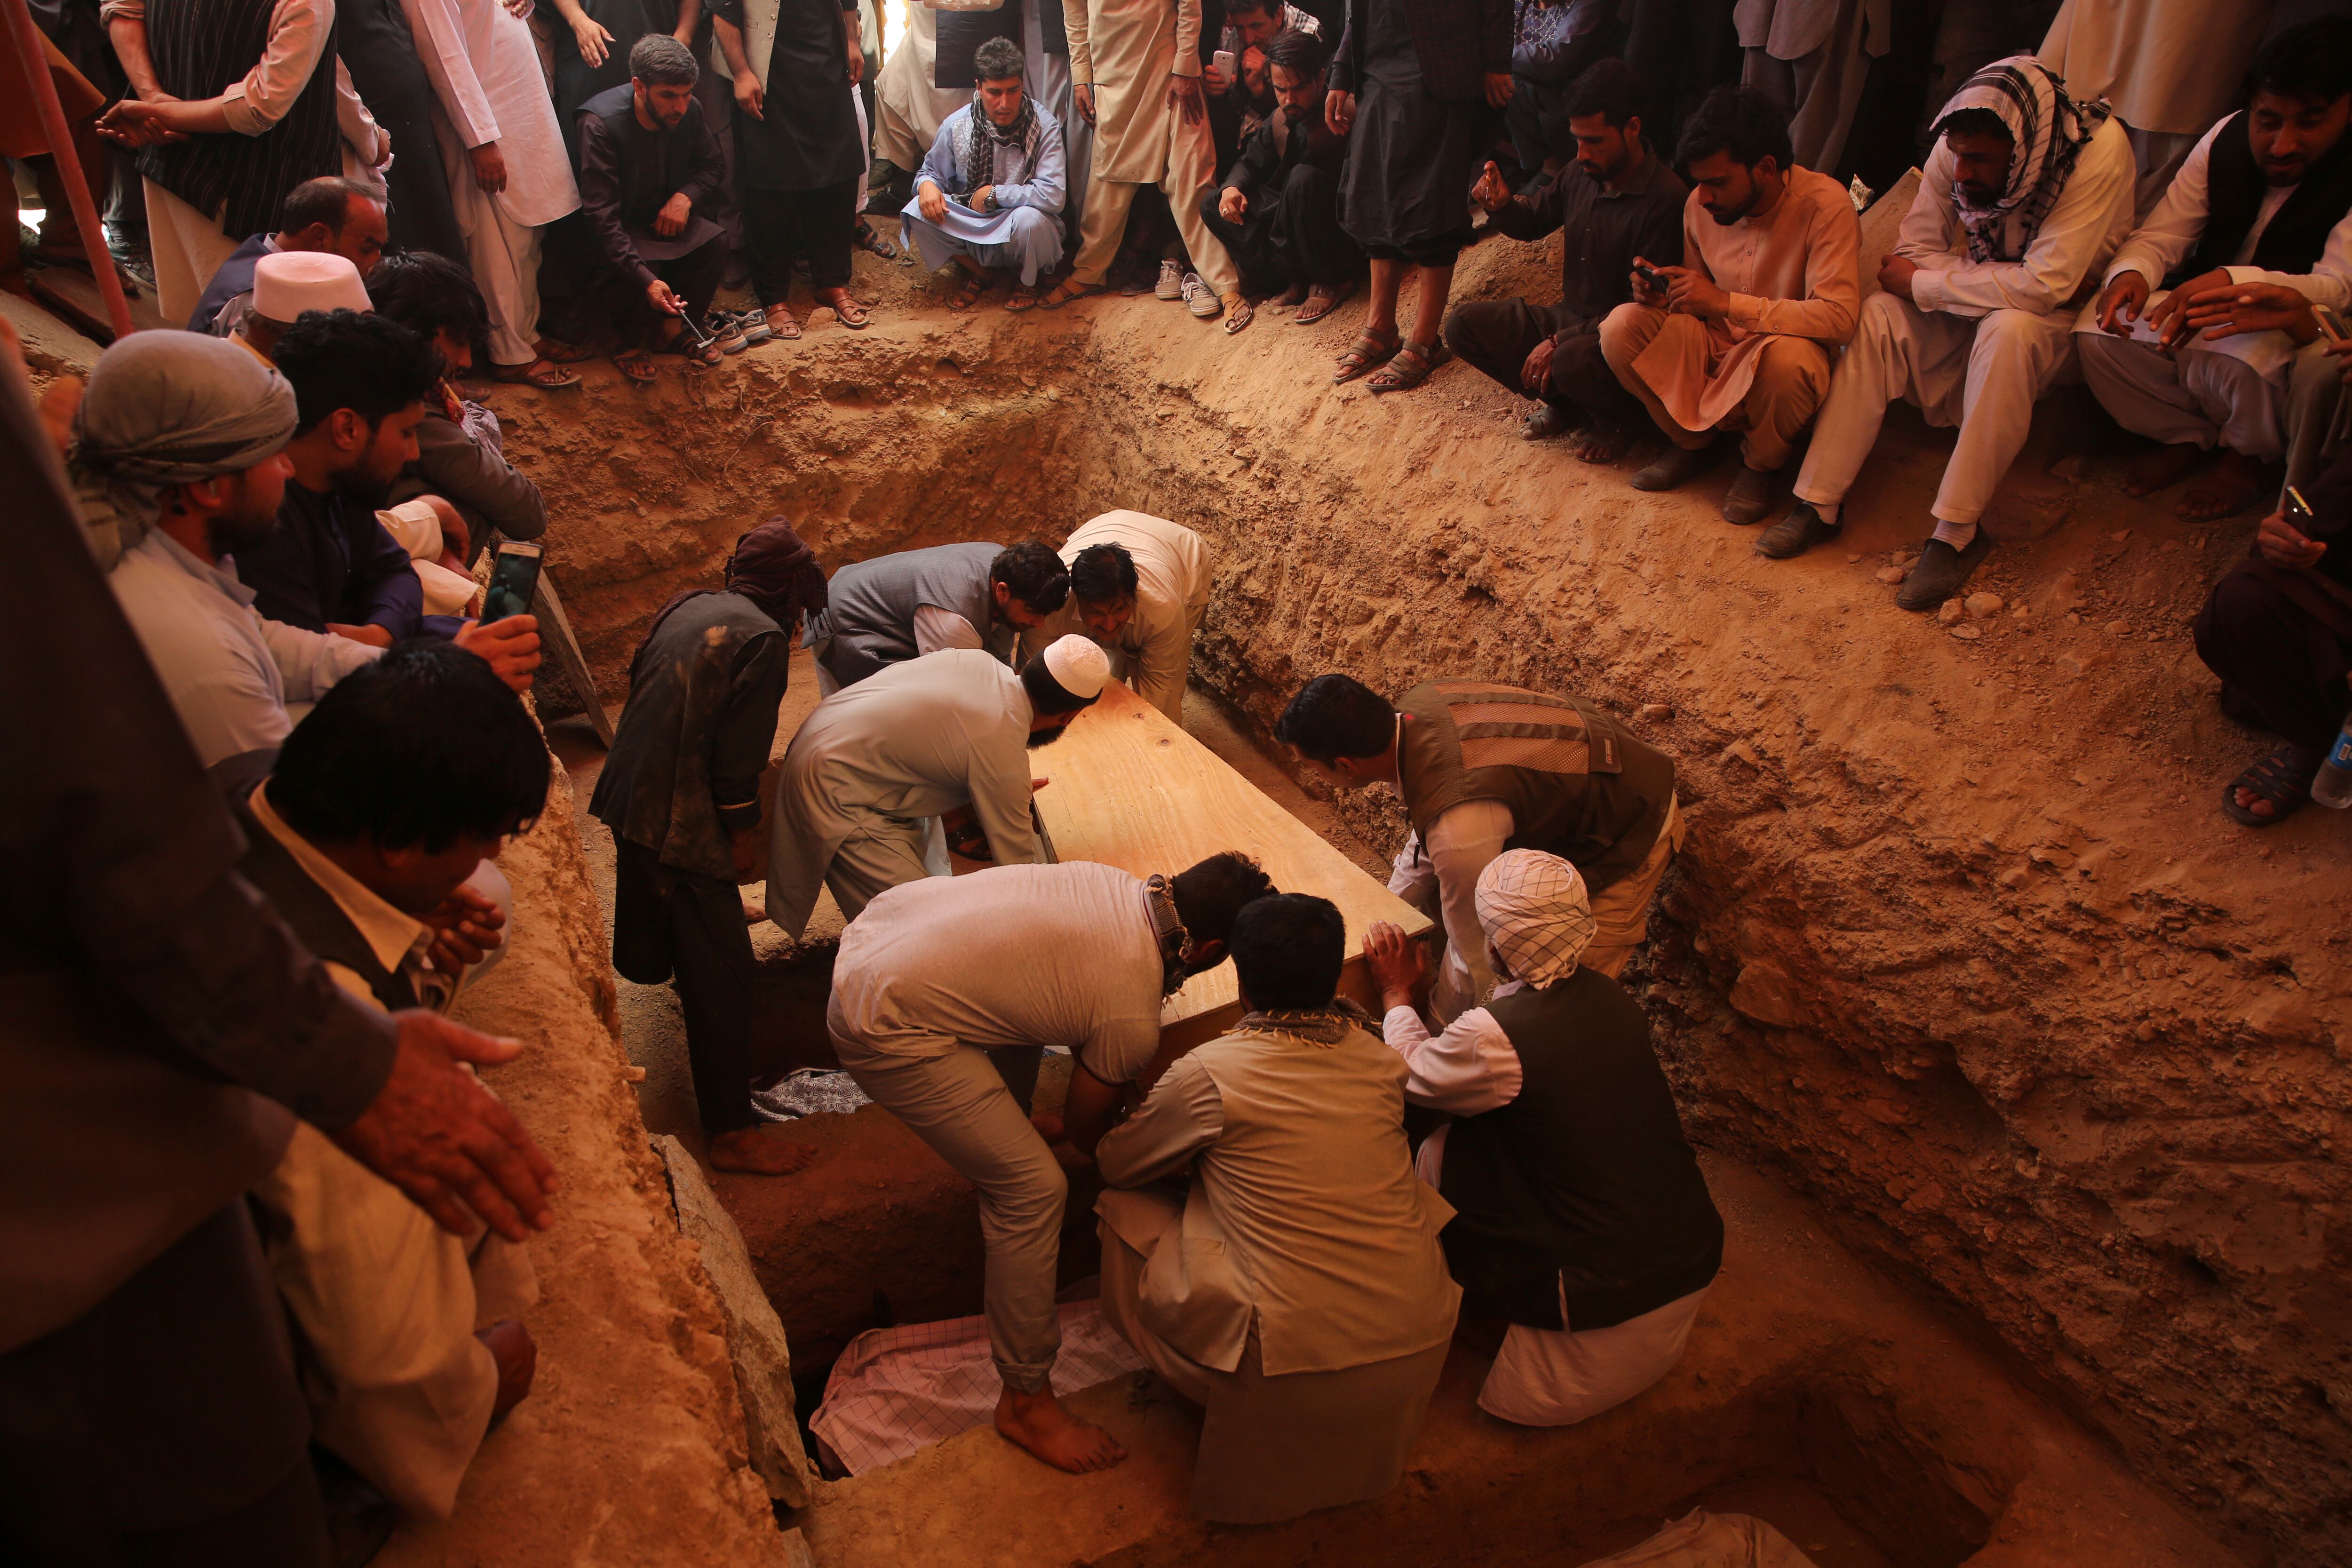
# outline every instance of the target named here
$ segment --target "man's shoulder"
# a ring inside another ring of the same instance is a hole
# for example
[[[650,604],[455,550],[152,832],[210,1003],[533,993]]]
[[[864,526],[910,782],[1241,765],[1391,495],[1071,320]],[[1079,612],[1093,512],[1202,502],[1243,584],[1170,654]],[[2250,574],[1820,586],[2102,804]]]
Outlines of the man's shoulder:
[[[621,111],[633,108],[634,95],[632,84],[625,83],[594,95],[585,100],[576,112],[577,119],[598,121],[597,129],[601,132],[604,121]]]

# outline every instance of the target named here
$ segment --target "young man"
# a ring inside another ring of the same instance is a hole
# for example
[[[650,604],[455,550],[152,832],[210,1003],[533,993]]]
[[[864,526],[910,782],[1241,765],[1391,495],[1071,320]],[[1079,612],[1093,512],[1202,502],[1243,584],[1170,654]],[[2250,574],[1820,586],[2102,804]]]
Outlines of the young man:
[[[1539,400],[1522,427],[1525,438],[1538,441],[1589,426],[1577,455],[1589,463],[1613,463],[1629,447],[1643,414],[1641,404],[1619,383],[1601,351],[1601,321],[1631,297],[1631,270],[1635,256],[1677,253],[1686,187],[1648,146],[1637,110],[1645,90],[1631,67],[1613,58],[1591,66],[1566,90],[1564,107],[1576,151],[1576,176],[1565,173],[1514,196],[1492,161],[1473,193],[1500,233],[1530,243],[1561,230],[1561,297],[1556,307],[1538,307],[1524,300],[1472,302],[1453,308],[1445,325],[1445,342],[1455,354],[1507,388]]]
[[[1715,461],[1719,433],[1741,432],[1741,468],[1721,504],[1727,521],[1759,521],[1770,509],[1772,482],[1832,382],[1830,353],[1852,338],[1860,304],[1858,221],[1845,189],[1825,174],[1790,165],[1787,128],[1769,101],[1752,88],[1721,88],[1710,94],[1685,126],[1676,156],[1694,186],[1685,206],[1681,266],[1653,256],[1636,257],[1633,302],[1617,307],[1601,324],[1602,353],[1620,384],[1639,399],[1670,443],[1664,455],[1632,477],[1635,489],[1664,491],[1679,487]]]
[[[1180,725],[1192,642],[1212,595],[1214,573],[1205,546],[1195,531],[1164,519],[1125,510],[1102,514],[1081,526],[1063,544],[1059,557],[1068,567],[1069,604],[1024,637],[1024,647],[1039,648],[1065,633],[1082,632],[1102,645],[1111,658],[1110,674],[1126,681],[1139,697]]]
[[[1442,1236],[1453,1277],[1464,1285],[1465,1316],[1504,1331],[1477,1403],[1496,1417],[1527,1426],[1571,1426],[1630,1399],[1664,1376],[1679,1359],[1706,1292],[1720,1266],[1724,1232],[1652,1047],[1643,1011],[1614,981],[1580,961],[1596,930],[1580,876],[1565,859],[1523,848],[1500,855],[1477,878],[1475,903],[1497,987],[1433,1037],[1413,1005],[1425,969],[1421,948],[1387,922],[1371,927],[1365,953],[1382,992],[1385,1039],[1407,1069],[1406,1100],[1455,1117],[1422,1143],[1416,1164],[1455,1213]]]
[[[948,847],[1002,865],[1035,863],[1042,854],[1033,825],[1028,752],[1058,738],[1076,713],[1096,701],[1108,678],[1107,656],[1086,637],[1071,636],[1055,642],[1016,674],[1003,663],[978,650],[950,649],[893,666],[821,701],[793,737],[778,775],[769,847],[768,916],[796,941],[804,931],[821,887],[831,889],[845,919],[853,921],[878,893],[906,881],[949,874]],[[938,817],[969,811],[971,821],[950,841]]]
[[[187,330],[227,337],[242,321],[258,260],[266,255],[291,252],[326,252],[349,259],[363,280],[382,258],[388,239],[387,207],[359,184],[336,175],[307,181],[288,194],[276,232],[255,234],[239,245],[213,272],[187,321]]]
[[[2129,237],[2108,268],[2105,290],[2076,326],[2086,378],[2104,406],[2125,426],[2166,445],[2127,479],[2126,493],[2147,496],[2192,474],[2217,444],[2222,450],[2218,468],[2186,493],[2176,510],[2186,521],[2206,521],[2240,511],[2259,490],[2263,465],[2286,453],[2289,485],[2304,486],[2316,477],[2338,397],[2338,376],[2321,347],[2314,306],[2352,306],[2352,23],[2334,16],[2284,31],[2259,56],[2248,107],[2221,120],[2196,143],[2147,220]]]
[[[2100,104],[2077,104],[2059,79],[2028,55],[1990,64],[1947,102],[1935,122],[1939,141],[1878,279],[1881,290],[1864,303],[1854,340],[1838,365],[1794,490],[1799,503],[1755,545],[1767,558],[1788,558],[1839,535],[1841,505],[1875,443],[1887,405],[1899,396],[1922,409],[1930,424],[1960,427],[1932,507],[1933,532],[1895,598],[1902,609],[1930,611],[1961,590],[1992,544],[1979,521],[2029,433],[2033,405],[2071,365],[2074,309],[2132,224],[2133,162],[2126,134]]]
[[[1228,248],[1249,290],[1278,296],[1277,305],[1303,307],[1296,320],[1303,324],[1321,319],[1351,288],[1364,258],[1338,219],[1339,169],[1345,156],[1346,140],[1330,132],[1321,112],[1328,50],[1318,36],[1294,28],[1276,37],[1264,51],[1276,100],[1273,109],[1249,132],[1221,187],[1202,196],[1202,219]]]
[[[730,205],[721,153],[693,92],[699,70],[689,50],[666,33],[642,37],[630,53],[631,82],[592,97],[577,112],[578,185],[583,209],[602,247],[600,289],[623,347],[613,355],[615,365],[633,381],[648,384],[656,377],[650,350],[676,350],[706,368],[721,357],[715,346],[689,345],[682,315],[702,316],[719,283],[726,260],[725,230],[718,216]]]
[[[924,267],[935,271],[953,259],[964,276],[949,300],[950,310],[970,309],[987,289],[991,269],[1016,269],[1020,279],[1007,310],[1025,310],[1035,302],[1038,280],[1058,265],[1062,251],[1061,213],[1066,200],[1066,169],[1061,126],[1023,89],[1021,49],[1006,39],[993,37],[979,46],[973,58],[980,78],[971,101],[947,117],[914,179],[914,194],[900,217],[907,243],[919,250]]]
[[[1406,1074],[1397,1057],[1367,1031],[1361,1011],[1334,998],[1344,959],[1344,918],[1327,900],[1279,893],[1250,902],[1234,921],[1230,942],[1245,1016],[1231,1032],[1175,1059],[1125,1122],[1104,1135],[1093,1152],[1109,1189],[1099,1198],[1104,1317],[1181,1394],[1206,1410],[1191,1491],[1193,1512],[1219,1522],[1264,1523],[1382,1496],[1396,1485],[1446,1358],[1463,1292],[1449,1277],[1438,1234],[1449,1215],[1432,1189],[1413,1178],[1404,1128]],[[1189,1197],[1137,1189],[1181,1176],[1190,1168]]]
[[[1066,201],[1061,219],[1065,252],[1076,250],[1082,230],[1084,197],[1090,177],[1095,128],[1077,106],[1063,0],[1008,0],[992,10],[937,11],[924,5],[915,8],[935,24],[936,50],[922,65],[925,81],[935,89],[952,89],[958,95],[936,112],[942,116],[967,102],[979,77],[973,60],[979,45],[993,36],[1013,42],[1022,54],[1026,91],[1060,128],[1065,162]],[[937,132],[927,133],[913,153],[917,163]],[[920,48],[922,29],[919,21],[908,35]],[[877,129],[877,152],[884,145]]]
[[[1437,680],[1413,688],[1396,709],[1348,676],[1333,674],[1313,679],[1290,701],[1275,731],[1311,774],[1341,792],[1384,783],[1400,797],[1413,832],[1396,859],[1390,889],[1443,921],[1448,939],[1432,1001],[1437,1020],[1450,1023],[1493,984],[1474,906],[1476,878],[1506,848],[1540,848],[1575,863],[1595,893],[1596,943],[1587,961],[1603,974],[1616,976],[1643,938],[1659,880],[1682,838],[1673,763],[1589,701],[1474,680]]]
[[[501,938],[492,922],[448,931],[452,901],[543,808],[551,769],[544,742],[524,704],[478,658],[444,642],[406,643],[340,683],[286,740],[282,751],[232,758],[214,770],[247,840],[241,870],[347,991],[390,1013],[424,1005],[445,1012]],[[536,1360],[530,1336],[510,1315],[537,1299],[529,1255],[495,1236],[445,1233],[404,1194],[309,1127],[298,1127],[282,1160],[252,1194],[263,1217],[264,1250],[299,1340],[316,1437],[410,1516],[446,1519],[467,1469],[490,1425],[528,1394]]]
[[[1245,140],[1273,114],[1279,104],[1269,67],[1271,44],[1286,31],[1320,39],[1322,25],[1313,14],[1279,0],[1224,0],[1222,26],[1203,25],[1200,43],[1202,89],[1219,170],[1229,172]],[[1220,68],[1215,57],[1220,51],[1233,55],[1235,63],[1230,72]],[[1325,40],[1325,58],[1333,40]]]
[[[1044,1047],[1066,1048],[1076,1058],[1065,1117],[1074,1142],[1091,1149],[1108,1126],[1121,1098],[1158,1057],[1161,1003],[1190,977],[1223,961],[1226,938],[1242,907],[1273,889],[1267,877],[1246,857],[1223,853],[1171,878],[1142,879],[1096,862],[993,868],[962,877],[923,879],[885,891],[845,931],[827,1008],[827,1026],[836,1056],[868,1096],[904,1122],[978,1188],[987,1249],[985,1306],[994,1362],[1004,1388],[994,1415],[998,1431],[1052,1466],[1079,1473],[1107,1468],[1126,1456],[1108,1433],[1066,1412],[1049,1384],[1060,1340],[1054,1292],[1068,1179],[1030,1118],[1029,1100]]]
[[[641,985],[674,980],[684,1015],[698,1109],[709,1140],[709,1162],[716,1170],[786,1174],[806,1162],[804,1152],[764,1136],[751,1100],[754,960],[737,885],[764,875],[759,792],[788,680],[792,633],[803,613],[823,608],[826,584],[813,554],[781,517],[743,535],[727,563],[724,591],[697,590],[679,595],[656,616],[629,666],[630,694],[588,809],[613,833],[615,853],[614,954],[616,971]]]
[[[822,694],[828,696],[894,664],[948,648],[975,648],[1009,659],[1017,637],[1063,608],[1068,591],[1067,570],[1052,549],[1034,541],[1008,547],[982,542],[940,546],[876,557],[841,568],[831,582],[826,607],[810,616],[803,643],[814,650]]]

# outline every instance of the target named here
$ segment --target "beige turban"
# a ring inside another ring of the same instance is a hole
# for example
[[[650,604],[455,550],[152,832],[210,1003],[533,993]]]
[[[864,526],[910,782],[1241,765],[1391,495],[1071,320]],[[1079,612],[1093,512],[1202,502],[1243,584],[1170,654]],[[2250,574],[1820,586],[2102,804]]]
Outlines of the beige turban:
[[[1474,891],[1477,917],[1490,942],[1517,978],[1532,985],[1546,985],[1570,976],[1597,930],[1583,879],[1574,865],[1556,855],[1518,848],[1499,855],[1482,871]]]

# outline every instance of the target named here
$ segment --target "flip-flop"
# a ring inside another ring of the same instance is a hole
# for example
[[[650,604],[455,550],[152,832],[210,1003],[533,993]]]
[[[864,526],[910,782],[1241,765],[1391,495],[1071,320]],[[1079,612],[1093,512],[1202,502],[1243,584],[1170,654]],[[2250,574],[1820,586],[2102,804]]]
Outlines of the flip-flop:
[[[1045,310],[1055,310],[1071,301],[1105,291],[1101,284],[1087,285],[1077,283],[1073,276],[1064,279],[1038,300],[1039,307]]]
[[[627,350],[613,354],[613,363],[628,380],[642,384],[650,384],[657,380],[658,371],[651,354],[642,350]]]
[[[1353,291],[1353,284],[1341,284],[1334,293],[1323,296],[1310,291],[1293,319],[1294,324],[1304,325],[1312,324],[1328,315],[1341,303],[1350,297]]]
[[[1368,390],[1376,395],[1412,390],[1423,384],[1433,372],[1451,358],[1450,351],[1441,342],[1426,345],[1410,342],[1403,344],[1381,370],[1367,382]]]
[[[577,374],[542,357],[524,365],[495,365],[492,371],[492,380],[504,384],[529,384],[542,390],[552,390],[580,385],[582,377]]]
[[[2308,801],[2311,777],[2318,764],[2300,747],[2288,742],[2247,767],[2221,790],[2221,805],[2225,815],[2243,826],[2258,828],[2272,826],[2292,816]],[[2234,794],[2242,787],[2273,807],[2272,816],[2261,816],[2237,803]]]
[[[1392,341],[1385,341],[1368,331],[1360,333],[1353,344],[1339,357],[1332,381],[1334,384],[1344,384],[1387,363],[1401,351],[1403,345],[1401,334]]]

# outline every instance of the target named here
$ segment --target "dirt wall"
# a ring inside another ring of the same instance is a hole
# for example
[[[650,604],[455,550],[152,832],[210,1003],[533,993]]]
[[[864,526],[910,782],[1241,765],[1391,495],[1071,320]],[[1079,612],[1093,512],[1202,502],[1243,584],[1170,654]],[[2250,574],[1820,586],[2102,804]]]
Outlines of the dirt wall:
[[[513,446],[551,489],[552,561],[613,700],[645,614],[689,577],[709,575],[741,527],[778,510],[800,521],[831,565],[910,543],[1062,531],[1099,510],[1127,505],[1181,519],[1213,542],[1220,575],[1194,669],[1263,732],[1297,682],[1339,668],[1395,691],[1433,674],[1470,673],[1596,695],[1677,757],[1691,834],[1638,969],[1691,1127],[1699,1139],[1794,1180],[1836,1220],[1844,1240],[1926,1286],[2114,1436],[2143,1470],[2205,1517],[2299,1565],[2352,1557],[2352,1312],[2342,1152],[2352,1037],[2341,918],[2347,824],[2319,810],[2261,837],[2223,822],[2214,798],[2261,742],[2221,719],[2185,628],[2206,587],[2244,548],[2252,520],[2193,529],[2120,495],[2112,456],[2070,459],[2072,482],[2016,479],[1991,517],[1999,545],[1975,585],[2005,600],[1997,616],[1951,626],[1895,611],[1879,573],[1922,538],[1943,438],[1901,410],[1852,499],[1841,544],[1794,563],[1765,563],[1713,511],[1726,472],[1662,498],[1517,437],[1518,401],[1457,365],[1412,395],[1382,399],[1325,380],[1361,308],[1305,331],[1273,313],[1232,341],[1151,299],[1092,302],[1051,316],[949,315],[908,298],[906,273],[882,269],[877,325],[752,351],[691,391],[596,380],[576,402],[500,395]],[[1544,293],[1552,251],[1496,242],[1465,257],[1461,294]],[[1371,843],[1393,847],[1402,825],[1385,801],[1349,800],[1342,814]]]

